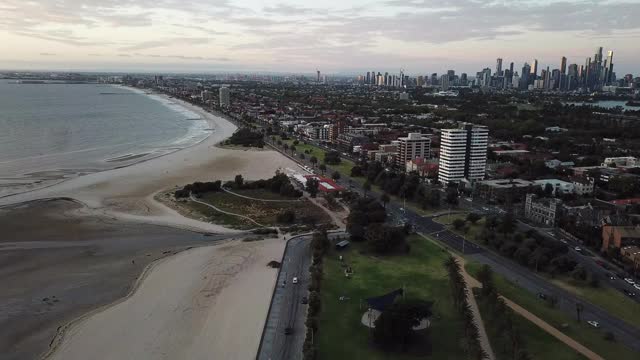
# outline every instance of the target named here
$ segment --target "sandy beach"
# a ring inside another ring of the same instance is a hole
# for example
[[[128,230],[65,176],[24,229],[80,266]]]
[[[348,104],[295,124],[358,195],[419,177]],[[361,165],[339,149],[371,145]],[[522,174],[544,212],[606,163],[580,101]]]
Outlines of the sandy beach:
[[[279,168],[292,168],[296,165],[287,158],[274,151],[248,151],[219,148],[214,145],[229,137],[237,127],[226,120],[205,111],[198,107],[176,99],[171,99],[177,103],[207,120],[214,131],[207,139],[191,147],[130,166],[86,175],[71,179],[55,185],[11,196],[0,198],[0,206],[45,198],[70,197],[81,202],[87,206],[86,211],[126,220],[219,233],[228,233],[234,231],[217,225],[200,222],[183,217],[153,199],[154,195],[160,191],[199,180],[233,179],[236,174],[242,174],[245,179],[256,179],[270,177]]]
[[[184,217],[153,199],[159,192],[196,181],[230,179],[241,173],[246,180],[270,177],[277,169],[296,167],[292,161],[274,151],[253,151],[219,148],[214,145],[230,136],[237,129],[233,124],[192,105],[175,100],[183,106],[205,118],[214,130],[211,136],[194,146],[130,166],[81,176],[45,188],[0,198],[0,216],[12,237],[0,239],[0,274],[14,280],[0,298],[0,307],[16,309],[4,322],[7,336],[19,340],[0,344],[0,351],[9,351],[12,359],[31,359],[49,346],[48,357],[56,359],[203,359],[207,358],[246,359],[255,356],[276,278],[276,271],[265,266],[269,261],[281,258],[286,243],[280,239],[245,242],[219,242],[225,238],[241,236],[238,231]],[[61,210],[41,199],[73,198],[73,205],[64,205],[63,217],[56,216]],[[27,224],[18,220],[37,212],[44,220]],[[8,260],[26,257],[31,263],[29,270]],[[33,318],[31,325],[15,331],[21,318]],[[89,263],[94,264],[83,279],[78,276]],[[44,293],[40,287],[44,280],[50,283]],[[31,303],[42,304],[44,310],[35,310]],[[88,223],[88,230],[79,231],[76,227]],[[97,253],[104,256],[97,262],[91,256]],[[41,318],[42,311],[49,312],[49,318]],[[219,235],[205,236],[191,231]],[[53,299],[48,293],[59,295]]]
[[[277,270],[265,266],[270,260],[281,257],[285,243],[277,238],[258,242],[235,242],[217,246],[192,249],[156,262],[131,296],[105,310],[82,319],[71,327],[50,359],[76,359],[128,359],[248,359],[255,356],[270,299],[274,284],[273,279]]]

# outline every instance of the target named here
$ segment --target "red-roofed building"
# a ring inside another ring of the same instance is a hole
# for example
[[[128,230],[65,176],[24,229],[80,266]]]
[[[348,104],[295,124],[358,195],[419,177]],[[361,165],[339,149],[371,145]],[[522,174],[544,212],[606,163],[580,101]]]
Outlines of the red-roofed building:
[[[628,205],[639,204],[640,202],[640,198],[630,198],[628,199],[620,199],[612,200],[611,203],[615,205]]]
[[[345,190],[345,188],[339,185],[332,179],[316,175],[305,175],[304,178],[308,180],[314,178],[318,180],[319,184],[318,188],[320,192],[330,193],[339,192]]]

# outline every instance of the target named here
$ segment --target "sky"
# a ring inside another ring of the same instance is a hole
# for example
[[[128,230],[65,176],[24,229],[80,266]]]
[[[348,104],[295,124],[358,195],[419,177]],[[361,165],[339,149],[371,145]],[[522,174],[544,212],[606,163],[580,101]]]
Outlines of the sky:
[[[558,68],[562,56],[566,56],[569,63],[581,64],[600,46],[614,51],[614,69],[619,77],[627,73],[640,74],[640,0],[498,0],[494,1],[476,0],[294,0],[1,0],[0,5],[0,69],[37,70],[183,72],[283,72],[312,73],[317,69],[327,74],[355,74],[373,70],[394,73],[404,68],[407,74],[441,73],[449,69],[473,74],[485,67],[495,68],[496,57],[503,58],[505,68],[512,61],[519,72],[524,62],[537,58],[542,67]]]

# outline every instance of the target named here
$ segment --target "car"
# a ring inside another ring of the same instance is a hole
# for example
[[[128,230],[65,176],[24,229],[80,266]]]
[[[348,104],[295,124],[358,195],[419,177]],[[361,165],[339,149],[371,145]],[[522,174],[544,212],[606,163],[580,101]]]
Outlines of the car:
[[[574,249],[575,251],[580,252],[583,250],[578,246],[577,245]]]
[[[565,244],[569,244],[568,243],[566,240],[562,239],[560,241]]]
[[[302,304],[308,304],[308,299],[305,295],[303,298],[302,296],[301,303]]]
[[[629,278],[625,278],[624,280],[629,284],[633,285],[634,283],[635,285],[635,281],[633,279]]]
[[[297,277],[293,277],[292,282],[293,284],[297,284],[298,283],[298,279]]]
[[[634,284],[634,288],[638,289],[639,291],[640,289],[640,284]]]
[[[546,294],[540,292],[540,293],[537,294],[538,297],[543,300],[546,300],[547,297]]]
[[[293,332],[293,328],[291,327],[286,327],[284,330],[284,334],[287,335],[291,335]]]
[[[591,320],[589,321],[587,321],[587,323],[596,328],[599,328],[600,326],[600,325],[597,321]]]
[[[622,290],[624,294],[630,297],[635,297],[635,293],[632,292],[625,289]]]

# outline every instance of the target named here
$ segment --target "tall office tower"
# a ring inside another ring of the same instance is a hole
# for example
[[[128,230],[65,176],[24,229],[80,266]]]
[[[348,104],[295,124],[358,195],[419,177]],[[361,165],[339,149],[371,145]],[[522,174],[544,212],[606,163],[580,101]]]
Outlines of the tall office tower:
[[[449,89],[450,85],[450,80],[448,75],[444,74],[441,77],[440,83],[442,90],[442,91],[446,91]]]
[[[463,86],[467,86],[468,84],[468,77],[466,73],[462,73],[460,77],[460,85]]]
[[[400,71],[399,78],[399,82],[400,80],[399,86],[402,87],[405,85],[404,82],[404,71],[402,68]]]
[[[533,80],[535,80],[537,78],[538,70],[538,60],[536,59],[534,59],[531,68],[531,75],[533,76]]]
[[[515,74],[514,73],[514,62],[512,62],[511,61],[509,70],[511,75]]]
[[[551,73],[551,82],[550,89],[562,89],[563,81],[563,76],[566,77],[566,75],[563,75],[559,69],[554,69]]]
[[[525,62],[522,69],[521,76],[521,83],[520,88],[526,90],[529,84],[529,79],[531,71],[531,66],[527,63]]]
[[[496,63],[496,76],[502,76],[502,65],[503,59],[501,58],[497,58]]]
[[[226,107],[230,106],[230,89],[227,87],[220,87],[219,90],[219,102],[221,107]]]
[[[487,127],[469,124],[465,124],[458,129],[441,129],[441,138],[439,168],[439,175],[438,179],[444,186],[451,182],[456,182],[466,179],[469,181],[482,180],[485,175],[487,158],[488,136],[489,131]]]
[[[608,51],[607,62],[607,66],[606,73],[607,75],[605,79],[605,84],[609,84],[612,82],[613,74],[613,51]]]
[[[319,83],[320,83],[321,79],[321,74],[319,70],[317,70],[317,77],[316,82]]]
[[[376,73],[377,72],[373,71],[371,73],[371,80],[370,84],[375,85],[376,83]]]
[[[371,80],[371,77],[370,72],[367,72],[366,75],[366,84],[370,84]]]
[[[384,77],[384,82],[385,86],[389,86],[389,76],[388,72],[385,72]]]
[[[563,56],[561,60],[561,64],[560,69],[561,74],[566,74],[567,58]]]
[[[418,158],[428,159],[430,156],[430,146],[431,140],[429,135],[418,133],[409,133],[407,137],[402,137],[398,138],[399,144],[395,161],[396,167],[403,170],[406,169],[406,162]]]
[[[424,84],[424,77],[421,75],[420,74],[417,78],[416,82],[416,86],[418,87],[422,87]]]
[[[511,87],[516,88],[516,89],[520,87],[520,83],[521,79],[516,72],[511,78]]]
[[[455,76],[455,70],[448,70],[447,73],[447,75],[450,81],[453,81]]]
[[[431,85],[438,85],[438,77],[437,73],[432,73],[431,76]]]

